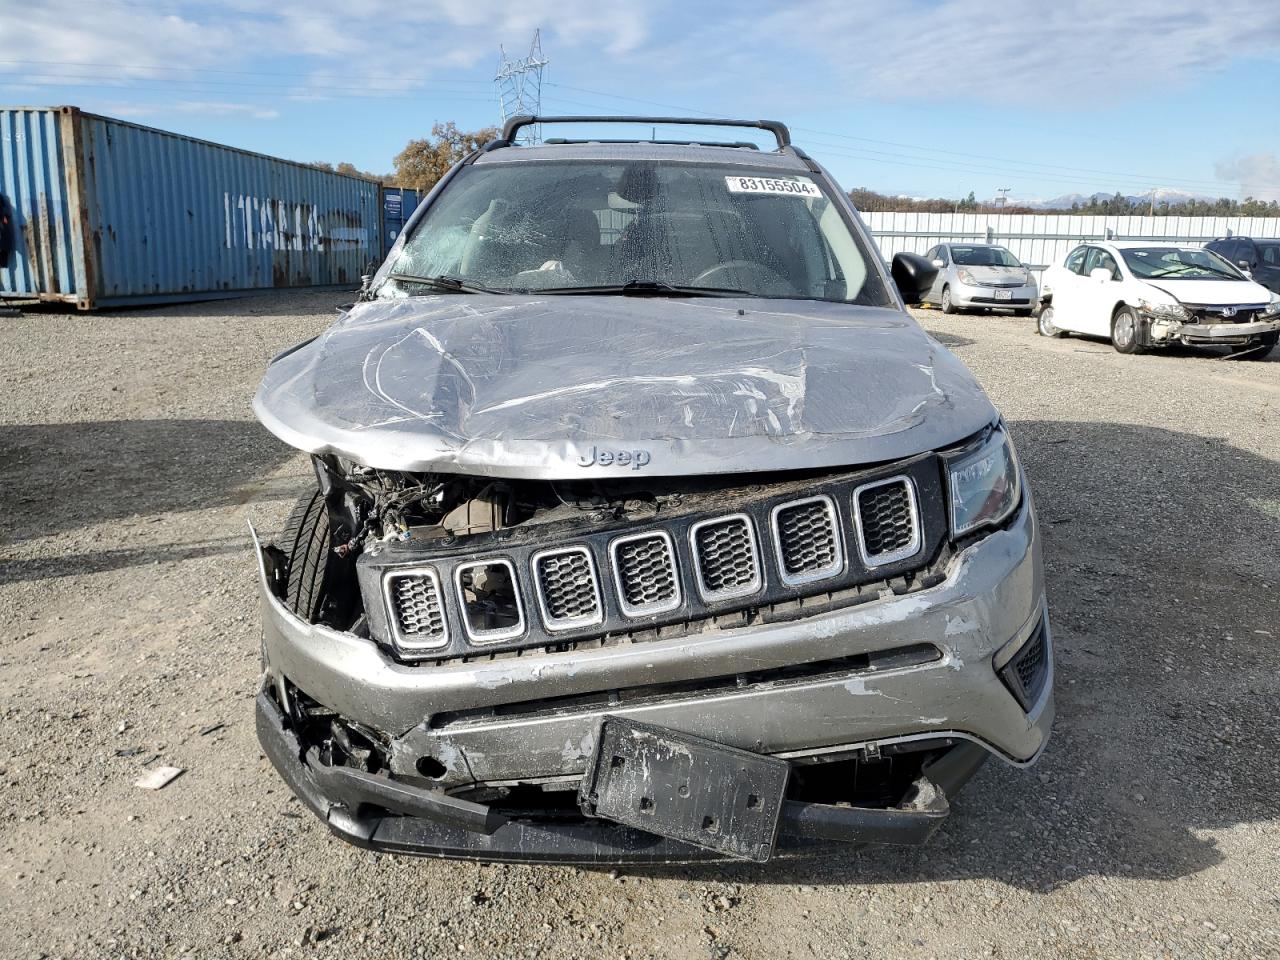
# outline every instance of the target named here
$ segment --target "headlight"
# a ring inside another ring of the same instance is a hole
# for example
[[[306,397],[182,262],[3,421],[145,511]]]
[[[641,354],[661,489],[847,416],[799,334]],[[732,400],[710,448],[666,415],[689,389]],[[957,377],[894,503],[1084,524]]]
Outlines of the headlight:
[[[1272,295],[1271,300],[1265,308],[1259,314],[1260,318],[1271,319],[1280,316],[1280,296]]]
[[[983,526],[999,524],[1015,510],[1020,500],[1020,483],[1017,459],[1011,443],[1002,429],[997,429],[976,449],[948,458],[947,464],[951,504],[950,521],[953,535],[960,536]]]
[[[970,285],[981,285],[968,270],[962,268],[957,270],[957,276],[961,282]]]
[[[1173,303],[1155,303],[1140,298],[1138,302],[1139,309],[1151,316],[1160,319],[1182,321],[1190,319],[1190,314],[1181,304]]]

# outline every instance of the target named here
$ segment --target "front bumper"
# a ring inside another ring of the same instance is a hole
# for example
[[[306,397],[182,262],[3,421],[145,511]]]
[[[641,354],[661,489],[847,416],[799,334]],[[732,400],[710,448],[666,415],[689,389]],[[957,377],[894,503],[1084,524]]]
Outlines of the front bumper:
[[[1179,339],[1186,343],[1242,343],[1262,336],[1280,331],[1280,318],[1272,320],[1243,323],[1216,323],[1212,324],[1196,323],[1165,323],[1168,339]],[[1159,328],[1160,321],[1153,321],[1153,336]]]
[[[499,859],[537,853],[532,859],[593,859],[691,859],[705,852],[599,821],[554,824],[511,821],[488,833],[423,815],[382,818],[372,827],[358,811],[380,805],[335,788],[332,775],[305,754],[276,709],[294,687],[346,719],[387,734],[390,773],[421,784],[419,760],[429,757],[438,770],[428,794],[481,785],[563,782],[584,776],[602,717],[619,716],[798,761],[915,741],[948,741],[979,761],[990,752],[1017,766],[1033,762],[1047,742],[1052,718],[1052,658],[1037,530],[1029,500],[1009,526],[968,547],[954,559],[946,580],[935,587],[800,619],[589,650],[420,666],[400,665],[369,640],[304,622],[288,611],[270,589],[266,557],[259,551],[267,686],[274,690],[259,700],[259,732],[267,754],[296,792],[339,833],[358,842],[406,852]],[[895,668],[820,672],[795,679],[727,685],[717,679],[924,646],[937,648],[936,659]],[[846,816],[831,830],[844,840],[897,838],[918,843],[936,827],[939,812],[852,809],[867,822],[851,826]],[[1025,712],[996,671],[1042,627],[1049,667],[1042,691]],[[632,690],[672,692],[628,698],[616,694]],[[886,832],[883,819],[894,815],[906,823]],[[824,811],[809,812],[808,820],[832,820]]]
[[[305,752],[271,694],[262,692],[256,700],[256,729],[263,751],[295,794],[340,838],[361,847],[388,853],[486,861],[579,864],[676,863],[732,859],[722,854],[601,819],[518,819],[505,817],[489,806],[455,800],[440,791],[410,786],[343,768],[319,764],[315,749]],[[925,842],[949,814],[949,800],[980,768],[989,754],[976,744],[962,742],[924,770],[909,807],[874,809],[785,801],[776,849],[785,855],[823,849],[828,842],[914,844]]]
[[[998,288],[987,286],[965,284],[956,280],[950,287],[953,305],[962,308],[995,308],[1026,309],[1034,305],[1038,298],[1037,286],[1033,284],[1012,288]],[[996,289],[1009,292],[1010,300],[996,299]]]

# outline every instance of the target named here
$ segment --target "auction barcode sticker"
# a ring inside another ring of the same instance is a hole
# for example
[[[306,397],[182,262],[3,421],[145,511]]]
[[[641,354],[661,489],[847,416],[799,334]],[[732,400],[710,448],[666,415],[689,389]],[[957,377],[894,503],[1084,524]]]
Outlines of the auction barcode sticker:
[[[734,175],[725,177],[728,190],[732,193],[747,193],[792,196],[803,198],[820,198],[823,194],[813,181],[802,179],[779,179]]]

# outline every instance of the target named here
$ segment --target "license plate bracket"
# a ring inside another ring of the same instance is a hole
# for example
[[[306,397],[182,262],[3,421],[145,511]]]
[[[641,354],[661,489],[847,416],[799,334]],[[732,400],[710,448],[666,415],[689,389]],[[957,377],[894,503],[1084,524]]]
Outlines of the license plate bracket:
[[[754,862],[765,862],[772,856],[790,770],[788,761],[734,748],[671,730],[618,717],[603,718],[595,753],[580,788],[579,803],[585,814],[609,819],[655,834]]]

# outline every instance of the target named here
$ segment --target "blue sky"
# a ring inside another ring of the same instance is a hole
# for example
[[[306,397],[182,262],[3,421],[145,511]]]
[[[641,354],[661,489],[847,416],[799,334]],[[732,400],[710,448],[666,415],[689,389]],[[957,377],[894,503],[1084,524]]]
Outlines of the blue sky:
[[[495,123],[498,111],[492,83],[500,43],[521,56],[539,26],[546,58],[543,112],[690,113],[777,117],[792,125],[796,138],[846,185],[920,196],[994,196],[999,187],[1028,200],[1101,190],[1140,193],[1154,188],[1215,196],[1280,198],[1280,4],[1240,0],[1057,0],[1051,3],[966,0],[819,0],[815,2],[715,4],[661,0],[419,0],[230,0],[217,4],[174,0],[0,0],[0,104],[66,104],[293,159],[352,162],[365,169],[384,172],[407,139],[426,135],[435,120],[454,120],[465,129]]]

